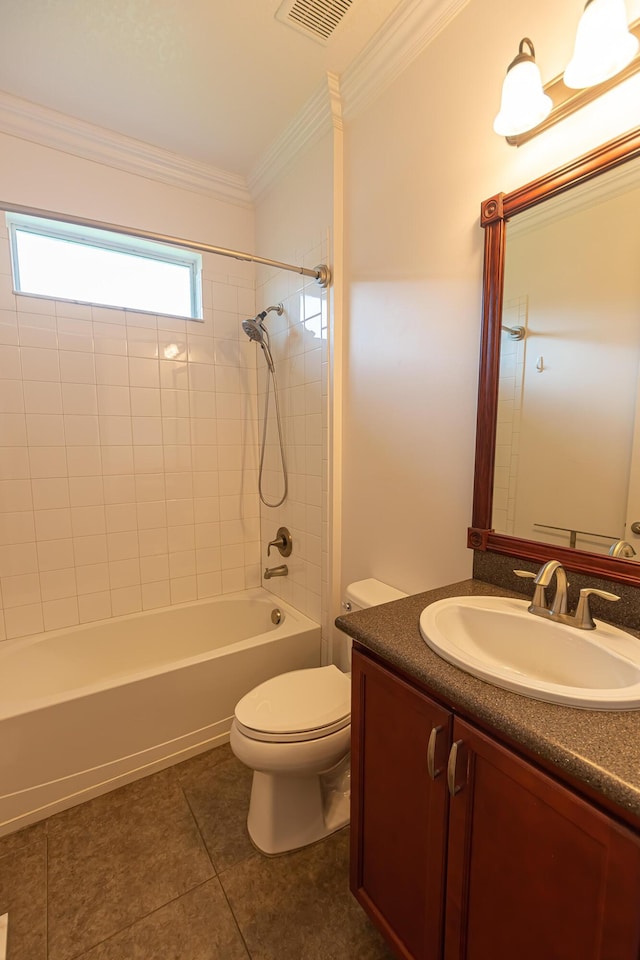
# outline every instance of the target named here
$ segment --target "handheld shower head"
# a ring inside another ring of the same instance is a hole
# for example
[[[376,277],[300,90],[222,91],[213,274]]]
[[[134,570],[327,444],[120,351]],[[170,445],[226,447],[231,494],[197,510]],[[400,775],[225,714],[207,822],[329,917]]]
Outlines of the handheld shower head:
[[[246,333],[250,340],[263,344],[264,342],[264,332],[259,322],[258,324],[257,319],[247,319],[242,322],[242,330]]]
[[[257,315],[259,316],[255,319],[247,319],[242,322],[242,330],[246,333],[250,340],[257,342],[262,347],[269,370],[274,373],[274,362],[270,351],[268,334],[262,323],[262,319],[267,313]]]
[[[258,480],[258,490],[261,501],[268,507],[278,507],[284,502],[288,493],[288,483],[286,462],[277,387],[275,366],[270,348],[270,336],[264,322],[269,312],[275,312],[281,316],[284,311],[284,304],[280,303],[275,306],[269,306],[254,317],[242,321],[241,325],[244,333],[253,341],[259,344],[264,354],[269,373],[266,378],[266,386],[264,412]],[[278,500],[273,502],[265,498],[262,487],[263,472],[267,431],[268,426],[269,396],[271,386],[273,391],[276,413],[276,418],[284,485],[283,495]]]
[[[269,335],[264,323],[268,313],[272,311],[281,316],[284,311],[283,303],[279,303],[275,306],[270,306],[261,312],[257,314],[255,318],[242,321],[242,329],[252,341],[259,343],[264,353],[270,371],[274,373],[274,364],[270,349],[269,340]]]

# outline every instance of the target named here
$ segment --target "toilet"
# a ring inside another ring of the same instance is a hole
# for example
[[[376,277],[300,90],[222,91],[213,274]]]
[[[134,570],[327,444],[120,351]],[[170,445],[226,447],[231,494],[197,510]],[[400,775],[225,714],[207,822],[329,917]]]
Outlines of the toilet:
[[[236,706],[230,734],[230,744],[235,756],[254,771],[247,825],[252,842],[263,854],[276,855],[313,843],[340,829],[349,822],[350,782],[349,756],[350,744],[350,676],[332,664],[278,675],[257,686],[242,698]],[[348,585],[345,594],[345,610],[358,610],[404,597],[405,593],[371,578]]]

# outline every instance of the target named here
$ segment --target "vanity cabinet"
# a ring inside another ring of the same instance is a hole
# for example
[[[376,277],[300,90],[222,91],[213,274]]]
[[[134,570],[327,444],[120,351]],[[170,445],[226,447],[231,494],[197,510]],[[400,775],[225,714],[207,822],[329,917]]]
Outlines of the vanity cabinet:
[[[437,957],[442,938],[448,804],[445,771],[453,724],[452,713],[354,650],[352,661],[352,733],[351,890],[403,958]],[[434,779],[428,772],[428,750],[431,743],[433,769],[440,772]]]
[[[637,960],[640,956],[640,839],[637,834],[487,734],[359,650],[353,650],[351,890],[403,960]]]

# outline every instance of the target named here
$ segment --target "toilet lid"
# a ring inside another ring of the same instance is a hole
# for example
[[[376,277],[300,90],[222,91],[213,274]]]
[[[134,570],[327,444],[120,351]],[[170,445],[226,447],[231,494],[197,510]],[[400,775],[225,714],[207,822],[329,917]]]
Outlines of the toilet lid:
[[[350,721],[350,678],[333,665],[290,672],[275,677],[257,686],[239,701],[235,709],[236,722],[245,733],[257,739],[270,738],[290,739],[292,735],[308,734],[307,739],[326,735],[347,725]]]

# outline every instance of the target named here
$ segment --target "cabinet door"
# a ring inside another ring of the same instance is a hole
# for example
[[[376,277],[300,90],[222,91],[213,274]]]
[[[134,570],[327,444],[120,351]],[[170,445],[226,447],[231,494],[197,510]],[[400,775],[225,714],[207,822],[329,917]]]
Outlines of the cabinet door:
[[[454,748],[458,744],[457,770],[449,763],[449,781],[456,792],[450,804],[445,960],[638,960],[640,953],[640,843],[634,834],[548,776],[457,718],[453,728]]]
[[[444,904],[444,867],[448,798],[446,786],[446,768],[452,718],[450,713],[355,650],[352,665],[352,741],[351,890],[401,957],[407,960],[436,960],[441,957]],[[431,762],[427,759],[431,743]]]

